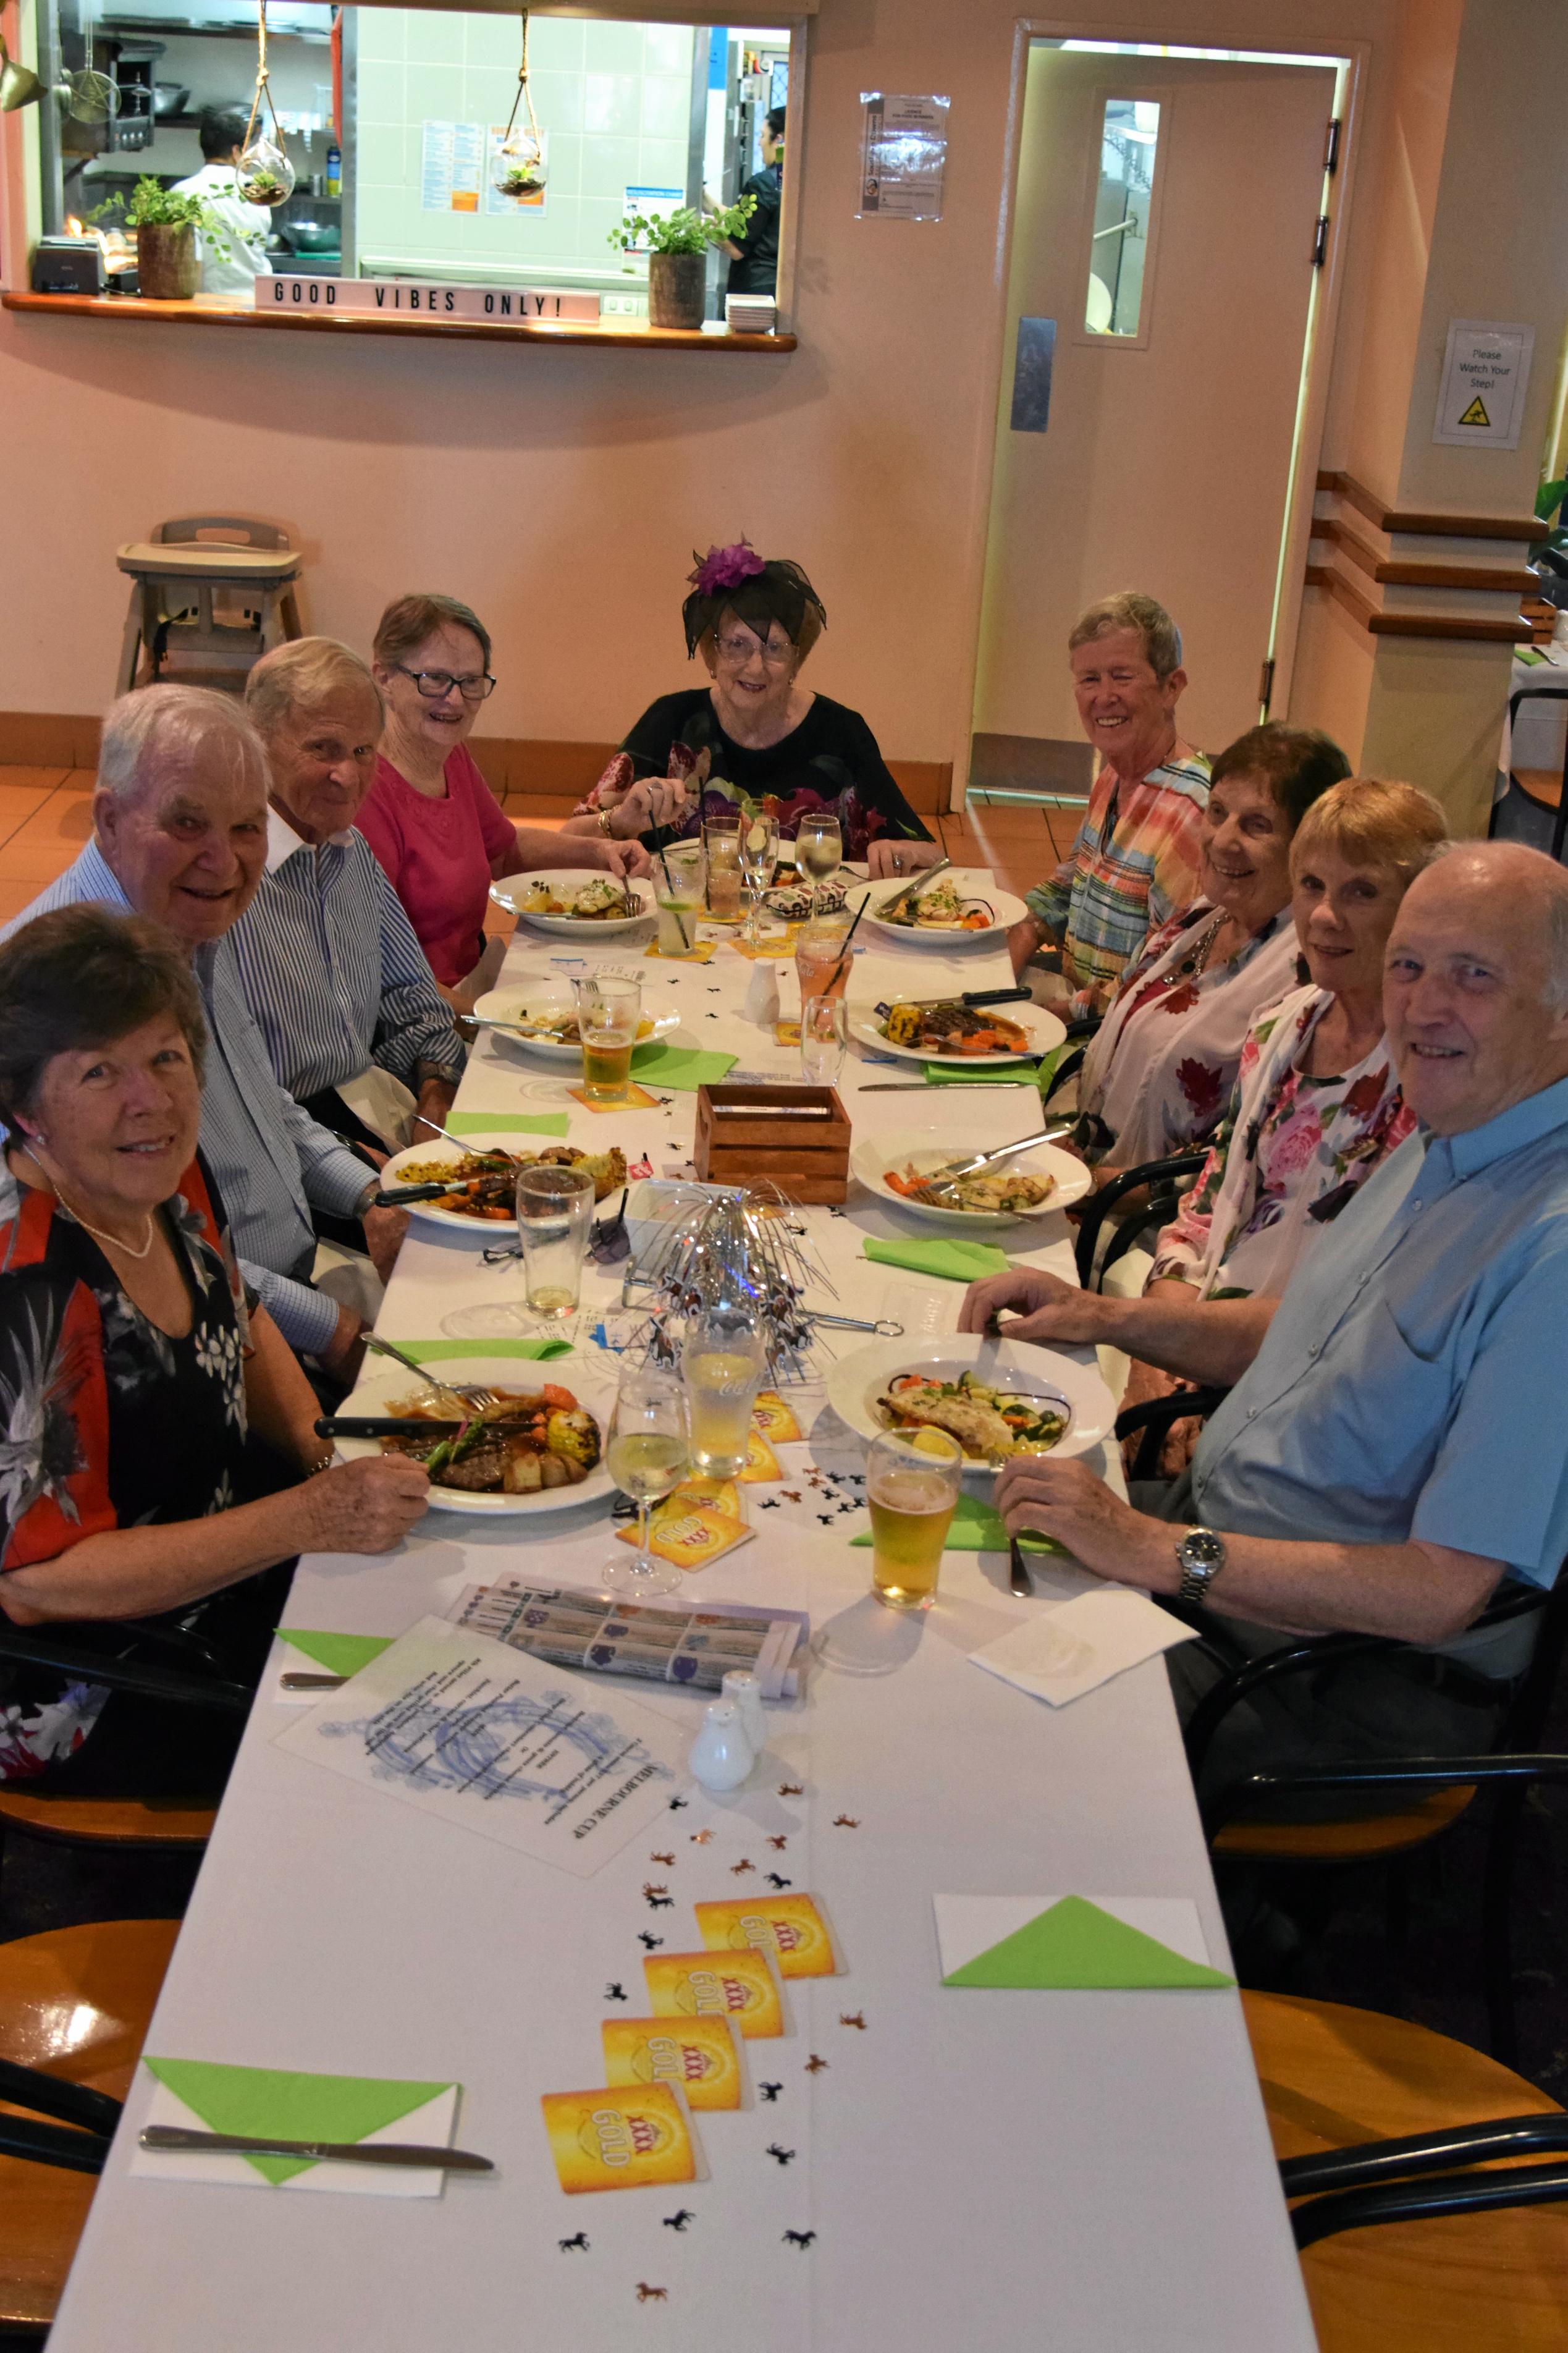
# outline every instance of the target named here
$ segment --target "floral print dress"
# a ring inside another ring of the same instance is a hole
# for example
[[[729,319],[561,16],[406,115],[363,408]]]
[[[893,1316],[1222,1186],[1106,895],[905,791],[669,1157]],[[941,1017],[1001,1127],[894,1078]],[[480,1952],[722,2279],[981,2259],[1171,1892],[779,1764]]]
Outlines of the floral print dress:
[[[232,1506],[240,1485],[247,1430],[244,1362],[248,1347],[245,1289],[198,1161],[159,1212],[188,1285],[194,1316],[188,1335],[174,1339],[150,1322],[124,1292],[100,1246],[61,1204],[20,1186],[0,1161],[0,1571],[57,1557],[73,1544],[104,1530],[207,1517]],[[76,1752],[89,1735],[109,1694],[104,1688],[0,1662],[0,1779],[31,1779]]]
[[[1205,1299],[1279,1294],[1320,1229],[1340,1213],[1374,1168],[1412,1132],[1415,1121],[1403,1102],[1386,1036],[1350,1071],[1319,1080],[1303,1070],[1312,1032],[1334,997],[1329,990],[1310,987],[1292,991],[1265,1013],[1247,1035],[1230,1105],[1194,1187],[1156,1244],[1151,1281],[1170,1278],[1193,1283]]]

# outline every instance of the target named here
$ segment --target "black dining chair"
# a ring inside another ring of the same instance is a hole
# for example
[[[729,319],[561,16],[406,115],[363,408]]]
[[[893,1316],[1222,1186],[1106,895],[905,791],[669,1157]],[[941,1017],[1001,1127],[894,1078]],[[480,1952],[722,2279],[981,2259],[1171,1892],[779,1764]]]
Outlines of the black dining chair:
[[[1510,697],[1510,782],[1534,806],[1555,816],[1550,853],[1554,860],[1562,861],[1565,836],[1568,832],[1568,692],[1553,688],[1528,687],[1518,690]],[[1561,769],[1520,769],[1513,765],[1513,740],[1519,709],[1525,701],[1549,701],[1562,705],[1564,717],[1564,752]],[[1500,803],[1494,801],[1488,833],[1494,833]]]

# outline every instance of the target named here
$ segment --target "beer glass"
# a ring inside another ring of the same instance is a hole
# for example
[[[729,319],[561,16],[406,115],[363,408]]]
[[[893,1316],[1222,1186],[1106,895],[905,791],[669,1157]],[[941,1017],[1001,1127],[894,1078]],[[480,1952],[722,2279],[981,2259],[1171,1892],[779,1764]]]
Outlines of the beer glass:
[[[873,1589],[878,1599],[891,1609],[925,1610],[931,1607],[936,1594],[942,1553],[956,1507],[964,1457],[957,1440],[945,1431],[928,1428],[916,1432],[887,1431],[872,1441],[867,1487],[873,1538]]]

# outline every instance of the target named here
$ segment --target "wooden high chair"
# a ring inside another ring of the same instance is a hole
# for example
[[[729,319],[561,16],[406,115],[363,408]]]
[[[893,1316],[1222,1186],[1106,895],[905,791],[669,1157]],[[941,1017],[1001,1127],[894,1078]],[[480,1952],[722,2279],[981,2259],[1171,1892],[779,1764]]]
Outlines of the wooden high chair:
[[[132,582],[115,693],[164,679],[239,691],[253,663],[274,646],[302,634],[294,591],[302,559],[276,526],[242,517],[190,517],[162,522],[148,543],[121,545],[115,561]],[[215,614],[215,603],[237,611],[238,618]]]

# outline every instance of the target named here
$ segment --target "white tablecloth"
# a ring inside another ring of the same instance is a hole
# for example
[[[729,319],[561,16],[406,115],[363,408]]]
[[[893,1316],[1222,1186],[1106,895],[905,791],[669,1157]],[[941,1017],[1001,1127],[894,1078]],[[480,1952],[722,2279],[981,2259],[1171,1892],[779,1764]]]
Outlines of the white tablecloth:
[[[1192,1896],[1217,1963],[1226,1949],[1163,1667],[1155,1661],[1058,1713],[969,1665],[966,1654],[1039,1606],[1010,1596],[1004,1556],[946,1555],[938,1608],[909,1633],[907,1662],[880,1681],[814,1672],[804,1701],[777,1710],[768,1765],[742,1792],[672,1810],[658,1869],[637,1842],[585,1883],[438,1823],[274,1746],[289,1712],[262,1686],[148,2042],[162,2054],[462,2082],[458,2139],[498,2160],[495,2179],[454,2181],[437,2202],[257,2197],[127,2177],[128,2147],[150,2098],[138,2080],[51,2340],[53,2353],[405,2353],[542,2345],[606,2353],[628,2341],[691,2353],[959,2353],[1016,2343],[1073,2353],[1306,2353],[1314,2342],[1235,1994],[953,1992],[939,1986],[933,1893]],[[745,1891],[739,1861],[774,1867],[826,1904],[848,1974],[793,1989],[795,2033],[748,2047],[752,2080],[778,2083],[777,2099],[702,2125],[711,2179],[681,2190],[566,2198],[554,2179],[537,2099],[597,2082],[607,1985],[640,1990],[641,1930],[692,1945],[691,1900]],[[300,1564],[288,1615],[294,1625],[392,1634],[500,1570],[586,1580],[605,1557],[609,1528],[593,1507],[518,1533],[434,1513],[393,1558],[312,1557]],[[865,1603],[868,1560],[835,1528],[766,1514],[751,1490],[758,1538],[700,1578],[701,1596],[808,1608],[815,1622]],[[462,1306],[518,1293],[517,1269],[484,1270],[473,1245],[423,1229],[406,1245],[381,1319],[390,1337],[435,1337]],[[855,1060],[842,1087],[858,1134],[914,1126],[957,1144],[1023,1135],[1038,1119],[1032,1091],[864,1096],[859,1083],[900,1073]],[[645,965],[649,996],[681,1007],[685,1041],[738,1053],[742,1069],[792,1073],[795,1058],[735,1016],[750,969],[727,950],[709,967]],[[847,1313],[872,1315],[941,1296],[944,1329],[962,1293],[859,1261],[863,1235],[916,1230],[912,1219],[857,1195],[844,1216],[809,1213]],[[851,997],[998,983],[1005,959],[981,945],[956,955],[866,954]],[[689,1152],[695,1097],[615,1121],[573,1110],[573,1134],[671,1163]],[[491,1041],[478,1050],[460,1098],[464,1112],[553,1106],[563,1091]],[[1029,1255],[1071,1273],[1065,1219],[1040,1228]],[[511,948],[508,975],[543,973],[549,951],[525,934]],[[1047,1595],[1080,1590],[1083,1574],[1065,1566],[1040,1573]],[[640,1889],[668,1880],[677,1910],[649,1912]],[[673,1694],[650,1703],[694,1724],[700,1703]]]

